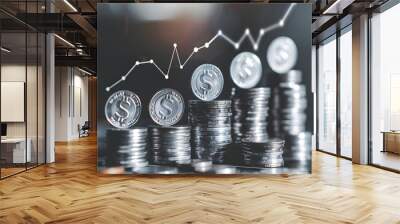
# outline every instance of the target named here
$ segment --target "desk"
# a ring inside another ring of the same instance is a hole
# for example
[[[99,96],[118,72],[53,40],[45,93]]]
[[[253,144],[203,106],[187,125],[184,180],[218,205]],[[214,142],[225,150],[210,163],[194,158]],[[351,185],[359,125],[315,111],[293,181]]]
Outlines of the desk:
[[[3,158],[5,158],[8,163],[20,163],[31,162],[32,155],[31,154],[31,139],[28,138],[26,142],[25,142],[25,138],[4,138],[6,139],[1,139],[2,155]],[[26,151],[25,152],[25,147],[27,141],[27,144]],[[3,156],[5,153],[6,157],[6,158]],[[7,154],[12,154],[12,156],[10,155]]]
[[[385,131],[387,132],[382,132],[383,134],[383,152],[390,152],[398,154],[400,154],[400,131],[395,131],[397,132],[391,131]]]

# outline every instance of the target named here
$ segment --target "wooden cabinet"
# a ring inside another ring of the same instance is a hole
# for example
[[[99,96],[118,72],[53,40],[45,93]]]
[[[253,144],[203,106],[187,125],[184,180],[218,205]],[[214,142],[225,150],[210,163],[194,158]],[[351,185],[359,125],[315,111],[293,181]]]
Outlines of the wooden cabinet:
[[[390,152],[400,154],[400,132],[382,132],[383,134],[383,147],[384,145],[383,151],[386,152]]]

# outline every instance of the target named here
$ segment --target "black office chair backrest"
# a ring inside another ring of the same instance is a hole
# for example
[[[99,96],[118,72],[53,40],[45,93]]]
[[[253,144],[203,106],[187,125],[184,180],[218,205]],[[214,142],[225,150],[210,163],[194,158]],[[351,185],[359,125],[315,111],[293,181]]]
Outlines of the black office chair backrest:
[[[84,126],[83,124],[82,129],[89,129],[90,127],[90,125],[89,121],[85,121]]]

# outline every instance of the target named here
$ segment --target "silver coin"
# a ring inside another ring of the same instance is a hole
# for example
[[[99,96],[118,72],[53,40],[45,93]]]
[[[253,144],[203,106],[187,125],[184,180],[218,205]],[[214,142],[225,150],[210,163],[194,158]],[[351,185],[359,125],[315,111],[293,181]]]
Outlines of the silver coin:
[[[236,167],[229,166],[225,165],[213,165],[213,171],[217,174],[236,174],[237,172],[237,171]]]
[[[164,166],[150,165],[150,166],[144,167],[140,167],[138,168],[133,171],[141,174],[178,174],[178,168],[176,167],[168,167]]]
[[[232,79],[235,84],[241,88],[247,89],[256,86],[260,80],[262,75],[262,67],[260,58],[256,54],[249,52],[243,52],[235,56],[230,66],[230,74]]]
[[[283,37],[279,37],[272,41],[267,51],[267,60],[269,65],[273,71],[277,73],[282,74],[286,73],[294,67],[297,61],[298,56],[298,52],[297,47],[295,43],[291,38],[282,36]]]
[[[210,64],[203,64],[198,66],[193,73],[191,80],[191,84],[192,90],[196,97],[202,100],[206,101],[210,101],[216,99],[221,93],[223,89],[224,83],[224,79],[221,70],[217,66]]]
[[[134,93],[130,91],[126,90],[121,90],[114,93],[110,96],[106,102],[105,107],[105,115],[108,122],[113,126],[117,128],[128,128],[134,125],[138,120],[140,116],[142,107],[141,102],[138,96]]]
[[[202,173],[207,172],[211,170],[213,165],[212,162],[213,161],[208,161],[196,159],[192,161],[192,165],[194,169],[196,172],[200,172]]]
[[[159,91],[153,96],[151,100],[149,105],[149,109],[150,115],[154,122],[160,125],[165,126],[170,126],[176,124],[181,118],[184,112],[184,100],[181,94],[175,90],[166,88]]]

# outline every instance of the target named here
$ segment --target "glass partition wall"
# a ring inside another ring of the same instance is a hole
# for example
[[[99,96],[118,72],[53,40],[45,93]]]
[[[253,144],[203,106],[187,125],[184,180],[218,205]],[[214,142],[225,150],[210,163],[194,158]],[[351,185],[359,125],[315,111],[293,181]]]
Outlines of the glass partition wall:
[[[349,159],[352,157],[352,65],[352,39],[351,24],[345,28],[339,31],[334,35],[321,42],[317,46],[317,56],[316,63],[318,64],[317,77],[317,150]]]
[[[24,23],[1,11],[0,14],[0,44],[1,48],[0,65],[1,96],[0,99],[1,140],[0,149],[0,179],[5,178],[45,163],[45,70],[45,35]],[[20,1],[17,6],[25,12],[34,12],[39,9],[39,1],[32,2]]]
[[[325,151],[336,155],[337,144],[336,106],[336,92],[337,88],[336,86],[337,78],[336,53],[337,49],[336,42],[336,36],[332,36],[332,37],[321,43],[318,48],[318,112],[318,150]]]
[[[349,26],[341,31],[339,55],[340,80],[339,97],[340,105],[339,109],[340,113],[339,118],[340,126],[340,156],[348,158],[352,158],[352,37],[351,26]]]
[[[371,37],[371,63],[370,86],[370,142],[370,162],[374,165],[393,170],[400,171],[400,102],[399,98],[400,94],[400,65],[399,61],[400,43],[400,33],[397,27],[400,20],[400,3],[385,11],[373,15],[371,19],[371,29],[370,33]]]

